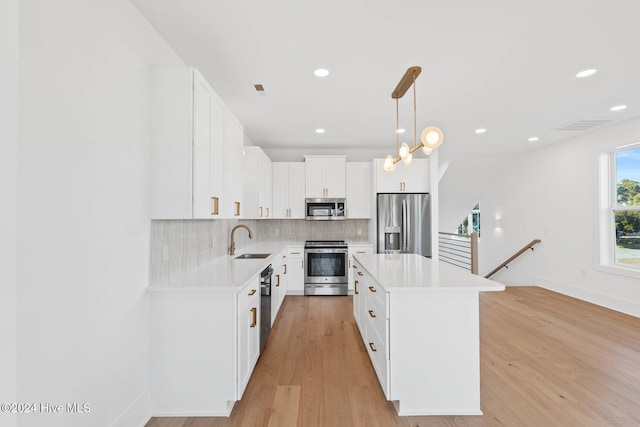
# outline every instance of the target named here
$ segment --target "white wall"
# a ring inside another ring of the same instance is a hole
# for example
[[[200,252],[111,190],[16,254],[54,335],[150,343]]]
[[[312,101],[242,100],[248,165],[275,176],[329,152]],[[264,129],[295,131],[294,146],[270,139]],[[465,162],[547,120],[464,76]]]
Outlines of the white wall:
[[[184,65],[127,0],[60,0],[33,0],[20,2],[19,38],[18,159],[18,401],[56,404],[89,403],[90,413],[30,414],[19,416],[20,426],[140,426],[150,417],[148,312],[146,290],[149,260],[148,178],[149,120],[149,65]]]
[[[480,273],[486,274],[527,243],[536,238],[543,239],[533,253],[527,253],[513,263],[508,271],[503,270],[495,275],[494,279],[508,285],[535,284],[640,317],[640,287],[637,279],[610,273],[599,270],[598,200],[599,186],[598,152],[604,145],[617,143],[621,145],[640,141],[640,118],[607,127],[565,142],[542,148],[516,157],[490,186],[490,190],[480,199],[481,212]],[[495,217],[500,216],[500,229],[495,227]]]
[[[0,403],[9,402],[17,402],[17,384],[16,379],[17,357],[17,335],[16,316],[17,302],[16,298],[17,278],[16,251],[16,220],[17,138],[17,84],[18,62],[18,0],[0,1]],[[16,415],[8,413],[0,412],[0,425],[10,427],[16,426]]]

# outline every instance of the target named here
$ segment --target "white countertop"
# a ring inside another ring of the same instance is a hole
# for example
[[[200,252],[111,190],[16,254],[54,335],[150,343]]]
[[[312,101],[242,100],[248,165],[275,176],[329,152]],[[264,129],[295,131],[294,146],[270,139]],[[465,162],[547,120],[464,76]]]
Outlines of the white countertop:
[[[148,292],[162,292],[180,290],[193,290],[239,291],[251,280],[276,259],[287,246],[298,245],[298,242],[260,242],[238,251],[232,256],[227,255],[212,260],[193,270],[179,274],[167,281],[154,284],[148,287]],[[261,259],[236,259],[236,257],[245,253],[270,253],[269,257]]]
[[[251,280],[270,264],[274,262],[277,256],[281,254],[284,249],[290,246],[304,246],[304,241],[272,241],[270,242],[257,242],[237,251],[234,256],[223,256],[212,260],[195,269],[181,273],[167,281],[152,284],[147,288],[149,292],[170,292],[178,290],[199,291],[239,291]],[[245,253],[270,253],[269,257],[262,259],[236,259],[236,257]],[[348,242],[352,245],[368,245],[370,242]]]
[[[435,262],[428,258],[413,254],[355,254],[354,258],[358,261],[366,272],[374,278],[379,285],[389,292],[408,291],[440,291],[444,290],[495,291],[501,291],[505,289],[503,284],[472,274],[465,270],[442,262]]]

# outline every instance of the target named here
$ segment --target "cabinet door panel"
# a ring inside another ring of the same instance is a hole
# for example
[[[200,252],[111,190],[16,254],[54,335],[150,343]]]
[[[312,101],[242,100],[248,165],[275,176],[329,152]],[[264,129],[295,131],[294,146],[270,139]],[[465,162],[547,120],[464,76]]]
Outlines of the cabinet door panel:
[[[326,158],[324,161],[325,168],[324,173],[324,179],[326,191],[326,197],[335,198],[345,198],[346,194],[345,190],[346,186],[345,180],[346,166],[345,158]]]
[[[324,183],[324,159],[320,158],[305,158],[305,173],[306,177],[305,184],[305,193],[307,198],[319,198],[326,197],[324,191],[325,186]]]
[[[305,219],[305,163],[299,162],[289,163],[289,200],[290,218],[301,219]]]

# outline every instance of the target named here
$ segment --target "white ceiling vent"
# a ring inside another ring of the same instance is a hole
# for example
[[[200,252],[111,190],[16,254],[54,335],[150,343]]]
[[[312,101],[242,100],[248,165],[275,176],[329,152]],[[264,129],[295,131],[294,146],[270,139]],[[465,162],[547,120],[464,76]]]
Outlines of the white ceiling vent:
[[[553,130],[564,131],[584,131],[592,129],[615,121],[615,118],[590,118],[586,119],[580,119],[566,123],[555,128]]]

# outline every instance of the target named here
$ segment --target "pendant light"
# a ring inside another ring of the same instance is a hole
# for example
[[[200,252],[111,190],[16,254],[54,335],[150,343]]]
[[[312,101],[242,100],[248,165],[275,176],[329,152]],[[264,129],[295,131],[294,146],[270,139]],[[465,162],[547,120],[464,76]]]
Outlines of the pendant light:
[[[421,72],[421,67],[415,66],[409,68],[399,82],[392,94],[392,98],[396,100],[396,155],[395,159],[392,155],[388,154],[382,164],[383,170],[387,173],[392,173],[395,169],[397,163],[402,160],[405,165],[409,166],[413,158],[413,153],[421,147],[425,155],[430,155],[434,149],[438,148],[443,143],[443,133],[437,126],[430,126],[424,129],[421,134],[421,143],[417,144],[417,101],[415,81]],[[414,124],[414,142],[411,148],[405,141],[399,147],[398,132],[398,124],[399,120],[398,109],[398,100],[403,97],[406,92],[413,85],[413,102]]]

